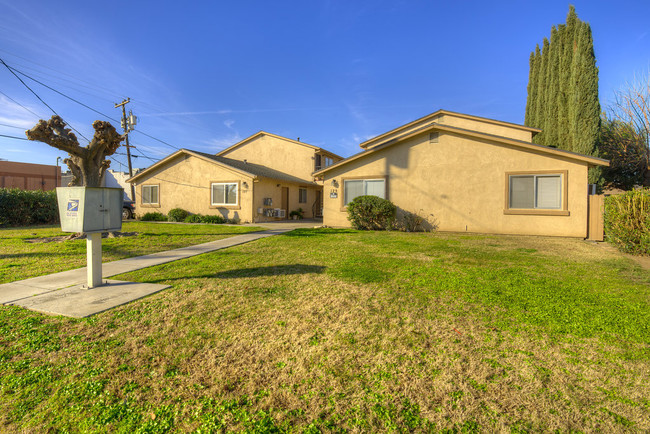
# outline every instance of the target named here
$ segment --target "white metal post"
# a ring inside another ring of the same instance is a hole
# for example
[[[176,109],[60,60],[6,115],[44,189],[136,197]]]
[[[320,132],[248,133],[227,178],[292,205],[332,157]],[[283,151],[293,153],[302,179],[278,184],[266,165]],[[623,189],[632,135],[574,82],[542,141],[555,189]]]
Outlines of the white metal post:
[[[88,288],[94,288],[102,285],[102,249],[101,245],[102,241],[101,232],[87,233],[87,282]]]

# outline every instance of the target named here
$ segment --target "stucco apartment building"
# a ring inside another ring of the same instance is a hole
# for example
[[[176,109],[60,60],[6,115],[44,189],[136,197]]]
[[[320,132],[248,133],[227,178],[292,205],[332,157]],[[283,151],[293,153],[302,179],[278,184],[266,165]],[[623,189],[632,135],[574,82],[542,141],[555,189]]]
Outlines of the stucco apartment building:
[[[288,218],[291,210],[303,208],[306,218],[322,216],[325,226],[348,227],[347,204],[359,195],[374,195],[391,200],[398,208],[398,213],[409,212],[435,216],[441,230],[448,231],[587,237],[589,209],[587,172],[590,167],[609,165],[606,160],[534,144],[531,139],[541,130],[520,125],[448,111],[440,110],[359,144],[362,152],[344,159],[321,148],[264,132],[260,132],[214,155],[183,149],[154,164],[131,179],[136,185],[137,208],[139,213],[154,210],[165,213],[176,206],[194,213],[217,214],[247,222],[258,222]]]
[[[540,130],[520,125],[441,110],[361,143],[361,152],[314,173],[325,184],[324,224],[331,226],[348,226],[346,205],[358,195],[371,194],[391,200],[401,212],[407,211],[427,215],[432,213],[438,221],[440,230],[448,231],[586,237],[588,229],[588,168],[595,166],[608,166],[607,160],[535,144],[531,140]]]
[[[302,209],[304,218],[322,217],[322,182],[315,179],[312,175],[315,171],[341,160],[340,156],[315,146],[262,131],[239,142],[216,154],[209,154],[182,148],[139,173],[129,180],[136,186],[136,208],[139,215],[152,210],[165,213],[174,208],[182,208],[195,214],[217,214],[229,219],[235,219],[245,222],[260,222],[287,219],[292,211]]]

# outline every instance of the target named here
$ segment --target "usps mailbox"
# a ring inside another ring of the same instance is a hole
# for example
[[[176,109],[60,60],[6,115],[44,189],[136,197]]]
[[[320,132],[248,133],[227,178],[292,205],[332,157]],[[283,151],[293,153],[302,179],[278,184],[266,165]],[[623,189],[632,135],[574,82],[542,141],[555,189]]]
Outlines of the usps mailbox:
[[[57,187],[57,194],[58,205],[62,232],[79,232],[88,233],[121,230],[122,224],[123,189],[119,188],[68,187]]]

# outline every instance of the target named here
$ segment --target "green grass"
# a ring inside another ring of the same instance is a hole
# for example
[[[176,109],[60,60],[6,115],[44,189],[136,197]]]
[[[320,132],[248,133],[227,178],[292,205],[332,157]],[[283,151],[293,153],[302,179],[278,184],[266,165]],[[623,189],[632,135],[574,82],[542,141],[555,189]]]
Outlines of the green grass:
[[[360,232],[348,230],[298,230],[291,233],[119,276],[123,279],[170,284],[171,289],[84,320],[50,317],[13,307],[0,308],[0,426],[7,431],[158,432],[169,431],[320,432],[358,431],[491,432],[564,431],[642,432],[650,430],[650,274],[625,257],[580,240],[536,237]]]
[[[61,231],[59,226],[0,229],[0,284],[59,271],[86,266],[86,239],[62,242],[31,243],[26,240],[49,238],[70,235]],[[121,232],[137,232],[138,236],[119,238],[107,238],[102,240],[103,262],[107,262],[211,241],[262,229],[252,227],[212,225],[189,225],[137,222],[124,222]]]

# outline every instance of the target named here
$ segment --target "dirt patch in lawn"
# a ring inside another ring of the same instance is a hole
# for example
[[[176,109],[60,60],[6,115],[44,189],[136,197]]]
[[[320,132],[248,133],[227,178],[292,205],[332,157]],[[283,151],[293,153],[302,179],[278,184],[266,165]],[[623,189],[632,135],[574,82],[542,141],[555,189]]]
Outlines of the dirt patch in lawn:
[[[45,237],[29,239],[26,239],[25,242],[30,243],[38,243],[63,242],[75,240],[86,239],[88,234],[82,233],[74,233],[74,234],[51,237]],[[110,232],[102,232],[102,238],[118,238],[138,236],[140,234],[137,232],[125,232],[114,231]]]

